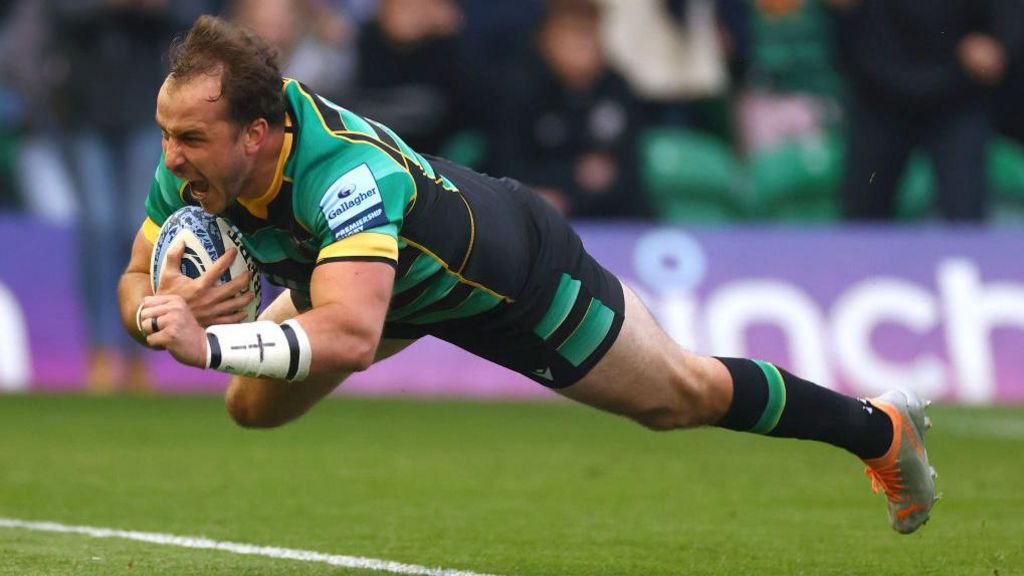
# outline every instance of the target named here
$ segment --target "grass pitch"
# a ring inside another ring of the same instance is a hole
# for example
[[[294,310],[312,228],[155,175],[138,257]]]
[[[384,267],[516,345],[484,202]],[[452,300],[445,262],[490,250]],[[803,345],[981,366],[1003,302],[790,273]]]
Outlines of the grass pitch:
[[[1006,576],[1024,572],[1024,410],[933,407],[929,448],[944,496],[927,527],[906,538],[887,526],[882,496],[873,494],[856,458],[822,445],[709,430],[655,434],[626,421],[569,403],[499,404],[330,399],[296,424],[269,433],[236,429],[217,399],[208,397],[136,398],[0,396],[0,517],[184,535],[504,575],[833,574],[960,574]],[[204,575],[381,574],[317,564],[76,535],[0,528],[0,575]]]

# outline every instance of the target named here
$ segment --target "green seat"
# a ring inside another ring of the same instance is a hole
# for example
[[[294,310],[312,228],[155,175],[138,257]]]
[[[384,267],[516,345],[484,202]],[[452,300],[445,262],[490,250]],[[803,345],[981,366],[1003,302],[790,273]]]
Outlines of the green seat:
[[[743,204],[736,190],[741,170],[729,146],[717,138],[689,130],[660,128],[647,131],[640,136],[640,177],[651,205],[660,219],[673,222],[724,222],[740,218],[743,213]]]
[[[990,143],[986,159],[986,167],[992,194],[992,216],[998,221],[1024,222],[1024,147],[1008,139],[996,139]],[[902,220],[922,220],[934,217],[936,213],[934,202],[935,178],[930,159],[922,152],[915,152],[909,161],[899,185],[896,210],[897,217]]]
[[[934,217],[935,212],[934,200],[935,177],[929,157],[921,152],[913,152],[910,157],[905,167],[904,172],[897,185],[897,193],[894,210],[897,220],[910,221],[922,220]]]
[[[15,166],[19,142],[16,134],[4,127],[0,127],[0,208],[12,207],[16,209],[20,208],[20,199],[16,193]]]
[[[468,129],[457,133],[448,138],[442,147],[439,155],[454,162],[471,168],[478,169],[482,166],[487,150],[487,144],[486,137],[481,130]]]
[[[802,139],[793,139],[771,149],[756,153],[749,161],[749,174],[753,188],[756,215],[759,219],[810,222],[835,220],[839,213],[838,192],[842,175],[844,156],[842,142],[837,136],[825,136],[820,138]]]
[[[997,139],[990,145],[987,166],[993,197],[992,215],[996,221],[1009,222],[1016,224],[1024,223],[1024,148],[1016,142],[1006,139]]]

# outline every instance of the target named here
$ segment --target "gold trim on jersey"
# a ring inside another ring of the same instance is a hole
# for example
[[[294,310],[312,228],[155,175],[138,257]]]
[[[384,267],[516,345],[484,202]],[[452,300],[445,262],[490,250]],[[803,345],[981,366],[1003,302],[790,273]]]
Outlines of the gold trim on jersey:
[[[268,205],[278,196],[284,177],[284,168],[289,157],[293,143],[293,132],[287,129],[292,126],[292,118],[286,112],[284,139],[278,159],[274,177],[269,187],[261,196],[251,199],[238,197],[238,202],[253,215],[264,220],[268,220]]]
[[[155,244],[158,237],[161,227],[157,224],[151,218],[147,217],[144,221],[141,227],[141,230],[145,238],[151,243]]]
[[[515,299],[499,293],[477,282],[467,279],[457,272],[452,270],[448,264],[441,258],[427,248],[401,235],[400,239],[409,245],[434,259],[450,274],[456,277],[460,282],[481,290],[495,297],[513,304]]]
[[[455,191],[466,207],[469,219],[470,227],[470,236],[468,246],[465,254],[457,272],[461,274],[464,270],[469,261],[472,252],[475,245],[475,218],[471,207],[468,201],[460,191]]]
[[[317,262],[330,258],[359,257],[382,257],[398,261],[398,243],[395,238],[386,234],[374,232],[362,232],[342,239],[327,246],[320,251],[317,258]]]
[[[294,83],[297,89],[309,102],[321,123],[325,132],[333,137],[341,139],[353,144],[365,144],[373,146],[377,148],[391,159],[406,172],[412,182],[414,189],[414,193],[407,203],[406,209],[415,202],[418,195],[418,187],[415,179],[408,165],[409,159],[401,151],[397,151],[403,159],[402,163],[398,162],[387,150],[381,146],[388,146],[377,139],[365,140],[354,140],[345,136],[343,132],[335,131],[331,130],[323,116],[312,95],[303,90],[302,85],[294,80],[290,80],[285,84]],[[350,130],[345,132],[367,136],[367,135]]]

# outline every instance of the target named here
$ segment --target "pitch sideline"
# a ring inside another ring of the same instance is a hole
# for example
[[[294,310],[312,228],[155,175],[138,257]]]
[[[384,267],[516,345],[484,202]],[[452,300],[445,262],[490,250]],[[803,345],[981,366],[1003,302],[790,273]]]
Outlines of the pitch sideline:
[[[372,558],[328,554],[311,551],[265,546],[159,533],[132,531],[86,526],[67,525],[54,522],[30,521],[0,517],[0,528],[21,529],[35,531],[85,535],[94,538],[113,538],[202,550],[217,550],[238,554],[325,564],[333,566],[419,576],[496,576],[489,574],[423,566]]]

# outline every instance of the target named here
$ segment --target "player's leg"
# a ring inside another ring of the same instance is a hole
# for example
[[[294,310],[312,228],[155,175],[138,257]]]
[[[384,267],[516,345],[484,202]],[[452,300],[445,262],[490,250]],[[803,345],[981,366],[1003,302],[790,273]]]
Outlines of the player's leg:
[[[559,392],[573,399],[631,418],[648,427],[661,430],[708,425],[772,435],[825,441],[844,448],[864,458],[879,456],[890,446],[892,427],[887,416],[870,408],[864,401],[847,397],[798,378],[769,364],[745,359],[718,358],[696,355],[685,350],[664,333],[632,291],[624,287],[625,317],[618,337],[608,352],[584,378]]]
[[[633,419],[649,428],[660,430],[708,425],[765,435],[821,441],[847,450],[866,461],[879,488],[884,488],[890,500],[890,514],[895,529],[910,533],[926,520],[934,498],[933,474],[923,448],[924,406],[914,397],[895,392],[872,401],[848,397],[806,381],[768,363],[746,359],[707,357],[689,353],[676,344],[657,325],[635,294],[624,286],[625,316],[619,335],[605,356],[579,382],[558,391],[568,397]]]
[[[657,324],[633,292],[623,285],[625,306],[624,321],[613,345],[588,374],[574,384],[556,391],[572,399],[610,412],[628,417],[651,429],[668,430],[714,423],[725,413],[731,403],[732,391],[727,370],[721,362],[689,353],[673,341]]]
[[[250,428],[270,428],[280,426],[301,416],[338,386],[348,377],[350,373],[338,372],[312,376],[302,381],[290,382],[279,379],[232,376],[225,397],[228,412],[238,425]],[[288,291],[284,291],[260,314],[260,320],[271,320],[279,323],[294,317],[299,314]],[[376,353],[375,361],[380,361],[397,353],[415,341],[386,339],[381,341]]]

